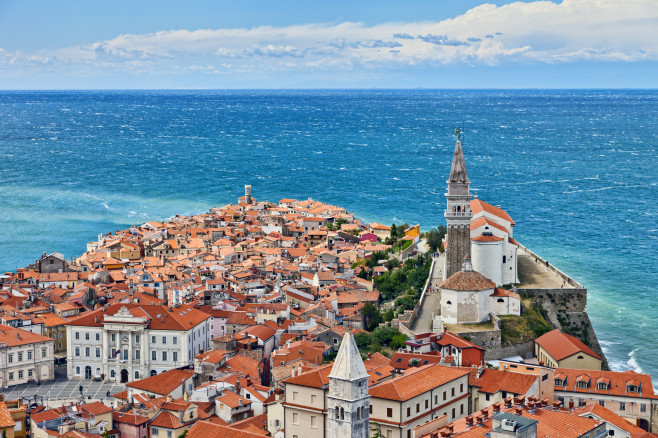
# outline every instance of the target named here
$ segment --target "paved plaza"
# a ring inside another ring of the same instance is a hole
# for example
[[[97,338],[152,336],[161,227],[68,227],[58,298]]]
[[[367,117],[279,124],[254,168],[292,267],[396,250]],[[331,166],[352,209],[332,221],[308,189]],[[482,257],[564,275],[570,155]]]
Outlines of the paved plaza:
[[[72,380],[66,379],[66,367],[56,367],[56,379],[42,382],[40,385],[35,384],[24,384],[10,387],[0,391],[4,394],[4,399],[11,400],[21,397],[25,402],[30,404],[36,401],[59,400],[76,399],[80,399],[80,385],[83,389],[82,394],[85,400],[98,400],[103,399],[107,400],[107,392],[114,394],[125,390],[125,385],[116,383],[96,382],[90,379]]]

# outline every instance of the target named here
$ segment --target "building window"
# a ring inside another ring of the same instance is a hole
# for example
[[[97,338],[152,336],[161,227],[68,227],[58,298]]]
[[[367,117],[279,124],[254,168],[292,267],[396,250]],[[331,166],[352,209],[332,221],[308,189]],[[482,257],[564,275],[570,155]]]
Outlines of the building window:
[[[416,413],[420,412],[420,405],[418,402],[416,405]]]
[[[162,338],[162,343],[165,344],[166,344],[166,339],[167,339],[164,335]]]
[[[443,399],[444,401],[447,400],[447,393],[445,390],[443,393]]]
[[[462,384],[464,383],[460,384],[460,392],[461,394],[464,390],[463,387],[464,385]]]
[[[452,418],[453,420],[456,416],[456,412],[455,408],[452,408]]]
[[[152,336],[152,341],[150,342],[155,343],[156,341],[156,337],[154,336]]]
[[[22,362],[23,360],[23,354],[22,352],[18,352],[17,357],[18,355],[18,362]]]
[[[80,349],[79,347],[75,347],[75,356],[80,356]]]
[[[79,375],[80,373],[80,368],[78,365],[76,368],[76,375]]]
[[[173,337],[173,344],[177,344],[177,338],[175,337]]]
[[[140,350],[135,350],[135,360],[140,360],[141,358]]]
[[[90,356],[90,347],[85,347],[85,356],[88,357]]]
[[[23,371],[21,370],[19,371],[18,372],[18,379],[23,379]]]
[[[626,407],[626,403],[624,402],[619,402],[619,410],[621,411],[625,411]]]
[[[557,379],[557,377],[554,381],[554,386],[563,386],[564,384],[564,383],[561,379]]]
[[[425,409],[428,409],[429,405],[429,400],[426,399],[425,402]]]
[[[173,361],[176,362],[178,361],[178,354],[175,350],[172,354],[173,354]]]
[[[507,260],[505,255],[503,255],[503,263],[506,263],[506,259]]]
[[[646,404],[640,404],[640,412],[642,413],[646,413],[647,409],[647,408]]]
[[[628,385],[627,388],[628,392],[639,392],[639,387],[635,385]]]
[[[602,390],[607,390],[608,388],[608,387],[607,383],[603,382],[601,382],[597,384],[597,389]]]
[[[294,391],[293,390],[292,397],[293,401],[297,400],[298,396],[298,392]]]
[[[587,388],[588,386],[588,382],[586,381],[581,381],[577,382],[577,387],[580,388]]]
[[[411,415],[411,410],[409,406],[407,409],[407,417],[410,417]]]
[[[11,380],[15,379],[14,378],[14,373],[12,372],[11,371],[8,375],[8,379]]]
[[[451,388],[451,396],[454,397],[455,395],[455,388],[453,388],[455,387]]]
[[[605,401],[603,400],[599,400],[598,403],[599,405],[604,406],[605,406]]]
[[[117,375],[116,374],[114,370],[111,370],[110,373],[110,377],[113,378]]]
[[[490,394],[485,394],[485,399],[486,401],[490,401]]]
[[[369,405],[369,414],[372,414],[373,412],[372,405]]]
[[[79,332],[75,332],[75,339],[78,340],[79,338]]]
[[[116,341],[116,334],[113,333],[111,336],[111,341],[114,342]]]
[[[156,351],[152,351],[152,359],[153,361],[157,360],[157,353]]]
[[[168,352],[164,351],[162,353],[162,359],[163,361],[167,361],[167,353]]]
[[[293,413],[292,418],[292,424],[298,425],[299,423],[298,413]]]
[[[312,428],[317,428],[317,420],[316,416],[312,415],[310,418],[310,424]]]
[[[90,340],[90,338],[89,333],[85,333],[85,340]]]
[[[316,402],[316,397],[317,399],[316,395],[311,395],[311,404],[315,404]]]
[[[156,428],[152,428],[151,431],[152,429],[152,433],[153,435],[157,435],[159,434],[159,430]]]
[[[393,416],[393,409],[391,408],[387,408],[387,416],[388,418],[392,418]]]
[[[32,351],[28,351],[27,354],[27,358],[28,360],[32,360]]]
[[[8,354],[8,363],[13,363],[13,354]]]
[[[460,415],[463,415],[464,413],[464,404],[461,404],[460,407]]]
[[[101,355],[101,350],[100,348],[96,348],[95,353],[97,358],[99,358]]]
[[[95,336],[96,341],[100,341],[100,334],[98,333],[96,333]]]

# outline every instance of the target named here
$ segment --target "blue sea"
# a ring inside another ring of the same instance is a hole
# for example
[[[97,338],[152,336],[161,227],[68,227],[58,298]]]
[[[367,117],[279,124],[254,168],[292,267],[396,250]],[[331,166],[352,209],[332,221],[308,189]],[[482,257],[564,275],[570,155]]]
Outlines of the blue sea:
[[[12,271],[33,262],[42,252],[59,251],[69,258],[79,255],[97,235],[150,220],[200,212],[235,200],[249,183],[257,200],[277,201],[284,197],[311,198],[343,206],[366,220],[387,223],[420,223],[424,230],[443,223],[444,196],[455,140],[452,133],[459,126],[465,133],[464,150],[473,192],[487,202],[504,207],[516,221],[515,237],[589,288],[588,311],[612,369],[644,371],[658,378],[658,349],[654,346],[658,324],[658,306],[655,299],[658,274],[658,91],[625,91],[377,90],[347,91],[317,90],[313,91],[174,91],[0,92],[0,271]]]

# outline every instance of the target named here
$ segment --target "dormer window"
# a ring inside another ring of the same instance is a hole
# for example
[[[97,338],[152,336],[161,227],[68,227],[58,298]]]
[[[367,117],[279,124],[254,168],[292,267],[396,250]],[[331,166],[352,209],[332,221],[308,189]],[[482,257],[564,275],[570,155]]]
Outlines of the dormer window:
[[[608,384],[604,382],[601,382],[597,383],[597,389],[600,390],[607,390],[608,388]]]
[[[577,384],[577,388],[588,388],[589,381],[578,381]]]
[[[630,392],[639,392],[639,387],[635,385],[632,384],[627,386],[627,391]]]
[[[554,386],[564,386],[564,381],[561,379],[557,379],[557,377],[554,381]]]

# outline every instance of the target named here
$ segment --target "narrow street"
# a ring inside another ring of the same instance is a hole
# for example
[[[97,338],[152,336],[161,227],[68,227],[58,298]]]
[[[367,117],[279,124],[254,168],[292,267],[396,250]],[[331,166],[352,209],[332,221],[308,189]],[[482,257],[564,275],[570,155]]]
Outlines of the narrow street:
[[[432,330],[432,317],[433,313],[440,311],[440,292],[438,286],[442,281],[443,257],[441,253],[435,260],[435,264],[431,279],[430,286],[433,292],[428,291],[422,307],[419,311],[419,314],[412,328],[413,332],[420,333],[427,332]]]

